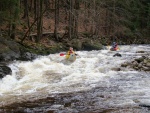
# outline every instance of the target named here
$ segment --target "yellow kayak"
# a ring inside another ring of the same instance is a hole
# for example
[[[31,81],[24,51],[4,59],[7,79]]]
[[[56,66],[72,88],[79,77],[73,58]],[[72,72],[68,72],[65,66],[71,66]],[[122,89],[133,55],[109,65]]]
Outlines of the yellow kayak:
[[[76,59],[76,55],[73,53],[69,55],[66,55],[66,60],[71,61],[75,61]]]

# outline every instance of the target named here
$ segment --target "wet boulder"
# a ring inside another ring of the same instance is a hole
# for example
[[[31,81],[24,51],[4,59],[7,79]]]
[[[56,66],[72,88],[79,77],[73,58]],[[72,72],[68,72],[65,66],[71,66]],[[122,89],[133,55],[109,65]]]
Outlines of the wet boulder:
[[[18,44],[14,41],[10,39],[0,37],[0,62],[3,61],[11,61],[16,59],[20,57],[20,48],[19,44]]]
[[[127,68],[125,67],[131,68],[138,71],[150,71],[150,58],[146,56],[142,56],[142,57],[135,59],[134,60],[130,62],[126,62],[122,64],[121,63],[121,67]]]
[[[85,50],[89,51],[94,50],[99,50],[103,49],[103,45],[101,43],[88,39],[86,40],[82,43],[82,49]]]
[[[77,50],[81,50],[82,48],[82,41],[79,39],[72,39],[71,44],[72,44],[74,49]],[[70,44],[70,46],[71,46],[71,45]]]
[[[0,78],[2,78],[7,75],[12,73],[12,70],[7,66],[0,66]]]
[[[121,71],[121,68],[113,68],[110,70],[117,71]]]
[[[26,53],[23,53],[19,59],[19,60],[24,61],[29,61],[37,58],[38,55],[28,52],[24,52]]]
[[[121,57],[123,56],[119,53],[117,53],[112,56],[114,57]]]
[[[34,54],[35,53],[28,52],[28,51],[25,47],[18,43],[13,40],[9,39],[11,38],[6,38],[0,37],[0,62],[7,62],[15,60],[27,61],[32,60],[36,58],[37,58],[38,55]]]
[[[137,59],[134,60],[137,61],[139,63],[144,61],[145,57],[146,56],[143,56]]]

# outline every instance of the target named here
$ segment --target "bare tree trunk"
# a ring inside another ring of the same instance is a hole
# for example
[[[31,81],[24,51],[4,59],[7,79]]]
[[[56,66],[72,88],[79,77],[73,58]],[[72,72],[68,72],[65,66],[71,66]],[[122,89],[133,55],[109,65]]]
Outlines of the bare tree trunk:
[[[1,29],[0,28],[0,38],[2,35]]]
[[[24,8],[24,14],[22,18],[26,18],[28,14],[28,5],[27,0],[23,0]]]
[[[73,29],[73,14],[72,16],[73,8],[73,0],[70,0],[69,9],[69,26],[68,24],[69,28],[69,39],[73,38],[72,37]]]
[[[59,20],[59,0],[55,0],[55,23],[54,36],[57,41],[58,41],[58,34]]]
[[[23,18],[26,18],[28,26],[29,29],[30,25],[29,16],[29,11],[28,0],[24,0],[23,3],[24,1],[24,14]],[[30,31],[29,32],[30,34]]]
[[[53,0],[49,0],[51,1],[50,4],[50,8],[53,9],[54,9],[55,1]]]
[[[34,0],[34,21],[37,17],[37,0]]]
[[[88,11],[87,2],[84,2],[85,7],[84,14],[84,18],[85,16],[84,20],[83,25],[86,32],[88,31],[87,26],[88,15]]]
[[[106,11],[105,15],[106,13],[105,18],[105,23],[104,32],[107,37],[108,35],[108,29],[107,31],[108,27],[108,9],[106,7],[105,11]]]
[[[30,0],[29,12],[30,10],[31,12],[32,8],[33,0]]]
[[[16,26],[14,22],[12,25],[12,31],[10,37],[11,39],[15,39],[16,31]]]
[[[96,14],[96,10],[95,6],[96,8],[95,0],[93,0],[93,13],[92,26],[92,34],[95,34],[95,26]]]
[[[115,28],[115,10],[116,4],[116,0],[113,0],[113,9],[112,18],[112,22],[111,31],[114,36]]]
[[[18,11],[19,6],[20,2],[19,0],[18,0],[15,5],[14,7],[14,11],[12,11],[11,7],[10,10],[10,17],[13,19],[11,19],[9,24],[10,24],[9,28],[10,27],[9,29],[10,33],[9,31],[10,35],[9,33],[10,38],[15,39],[16,33],[16,22],[19,14]]]
[[[21,40],[21,43],[23,43],[23,42],[27,36],[29,32],[33,26],[37,21],[39,17],[38,16],[30,26],[29,28]],[[42,13],[42,16],[46,11],[45,9]]]
[[[79,4],[79,0],[76,0],[75,3],[75,11],[74,22],[75,20],[74,24],[75,22],[74,27],[74,36],[77,37],[78,37],[78,16]]]
[[[64,2],[65,6],[64,4],[65,10],[65,22],[67,25],[68,19],[68,14],[69,6],[70,2],[69,4],[68,0],[65,0],[65,4]]]
[[[99,31],[100,27],[100,20],[99,22],[100,16],[99,12],[100,10],[100,6],[97,6],[96,4],[95,9],[95,33],[93,33],[97,36],[98,36],[100,29]]]
[[[109,11],[108,10],[107,8],[108,14],[107,12],[108,17],[107,15],[108,19],[107,17],[108,21],[108,25],[107,23],[108,27],[107,26],[108,29],[108,34],[110,37],[111,33],[111,15]]]
[[[38,43],[40,40],[42,36],[42,10],[43,0],[37,0],[37,17],[39,17],[37,21],[37,35],[36,42]]]
[[[50,6],[49,0],[44,0],[44,3],[47,10]]]

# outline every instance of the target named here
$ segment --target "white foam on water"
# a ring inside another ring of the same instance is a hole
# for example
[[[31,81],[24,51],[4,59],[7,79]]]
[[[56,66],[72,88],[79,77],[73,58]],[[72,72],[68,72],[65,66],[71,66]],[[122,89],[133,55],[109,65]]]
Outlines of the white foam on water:
[[[24,95],[31,95],[37,92],[37,93],[41,92],[45,94],[60,93],[65,93],[85,90],[89,90],[93,88],[98,86],[107,87],[120,85],[119,88],[122,89],[122,92],[118,92],[118,96],[120,94],[121,97],[126,96],[129,98],[127,99],[133,98],[133,95],[137,94],[137,97],[146,96],[150,95],[150,76],[145,79],[141,76],[135,77],[141,72],[133,71],[123,71],[119,72],[111,70],[113,68],[119,68],[121,63],[132,60],[133,58],[141,56],[137,51],[150,51],[150,46],[144,45],[133,45],[131,46],[120,46],[120,51],[98,50],[100,51],[77,51],[78,55],[76,61],[72,62],[65,61],[65,56],[60,56],[59,53],[55,54],[51,54],[47,56],[43,56],[32,61],[28,62],[21,62],[17,61],[9,65],[12,70],[12,75],[8,75],[3,78],[0,82],[0,101],[4,102],[9,100],[11,95],[15,96]],[[123,57],[112,57],[116,53],[120,53]],[[129,79],[129,81],[124,81],[119,82],[120,79]],[[132,100],[124,102],[124,104],[128,103],[132,104]],[[133,83],[132,83],[130,79],[133,79]],[[112,78],[114,81],[110,81]],[[121,84],[127,84],[125,86]]]

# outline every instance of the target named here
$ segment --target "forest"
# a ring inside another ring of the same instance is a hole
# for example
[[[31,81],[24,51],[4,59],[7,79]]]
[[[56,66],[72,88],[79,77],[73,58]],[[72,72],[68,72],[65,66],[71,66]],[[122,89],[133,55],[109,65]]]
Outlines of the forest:
[[[142,44],[149,43],[150,29],[150,0],[0,0],[0,37],[7,37],[11,39],[16,40],[21,43],[23,43],[27,41],[32,42],[38,43],[42,42],[43,38],[46,37],[51,40],[52,39],[57,42],[63,42],[64,40],[68,40],[85,38],[89,38],[93,40],[98,40],[102,43],[106,45],[111,42],[115,40],[121,44],[135,44],[137,43]]]
[[[150,0],[0,0],[0,113],[150,113]]]

